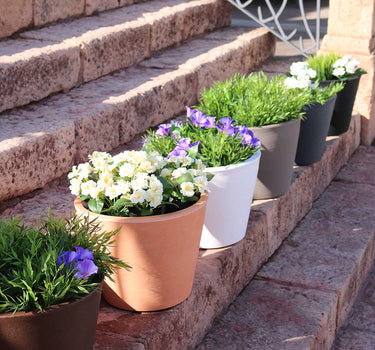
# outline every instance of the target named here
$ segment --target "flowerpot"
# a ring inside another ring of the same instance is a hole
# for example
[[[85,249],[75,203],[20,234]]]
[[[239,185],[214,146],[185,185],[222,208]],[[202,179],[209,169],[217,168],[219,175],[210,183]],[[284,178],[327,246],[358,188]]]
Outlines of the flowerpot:
[[[328,135],[339,135],[347,131],[349,127],[351,120],[352,113],[357,91],[361,75],[359,75],[354,77],[347,80],[343,89],[337,93],[337,96]],[[320,86],[324,87],[328,85],[333,82],[339,82],[339,80],[329,80],[320,82]]]
[[[80,299],[75,300],[71,302],[63,303],[49,307],[42,311],[28,312],[21,312],[0,314],[0,350],[43,350],[92,349],[94,344],[97,319],[101,295],[99,286],[94,291]]]
[[[131,271],[120,269],[116,270],[112,276],[113,280],[106,279],[103,288],[103,295],[106,301],[112,305],[121,309],[140,311],[153,311],[168,308],[178,304],[185,300],[191,293],[198,254],[208,195],[202,194],[200,200],[188,208],[168,214],[142,217],[115,217],[93,213],[85,208],[78,197],[75,201],[75,207],[78,214],[88,215],[92,218],[97,218],[97,222],[101,224],[104,231],[120,230],[114,237],[115,243],[109,247],[112,255],[126,262],[132,267]]]
[[[258,175],[254,193],[254,199],[265,199],[277,197],[285,193],[290,187],[291,181],[299,134],[300,124],[300,119],[277,124],[250,128],[261,141],[261,150],[262,156],[260,160]]]
[[[332,116],[333,111],[335,104],[336,96],[333,96],[324,103],[323,105],[316,102],[303,108],[306,113],[305,118],[301,122],[300,132],[299,136],[295,163],[299,165],[308,165],[320,160],[325,149],[326,139]]]
[[[260,151],[258,150],[254,155],[247,160],[239,164],[217,167],[206,168],[206,171],[215,175],[208,185],[209,200],[208,198],[204,226],[200,243],[200,247],[206,249],[224,247],[236,243],[245,237],[247,227],[259,165]]]

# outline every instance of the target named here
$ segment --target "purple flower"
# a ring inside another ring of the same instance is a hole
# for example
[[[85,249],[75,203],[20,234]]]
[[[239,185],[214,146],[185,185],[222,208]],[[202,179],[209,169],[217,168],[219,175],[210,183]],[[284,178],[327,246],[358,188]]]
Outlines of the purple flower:
[[[192,140],[188,137],[186,138],[181,138],[178,142],[176,147],[186,150],[188,147],[191,141]]]
[[[225,126],[223,127],[228,127],[232,125],[232,124],[236,121],[228,117],[223,117],[225,118],[222,118],[218,121],[223,125]]]
[[[199,146],[200,142],[198,141],[190,145],[191,139],[187,137],[188,138],[181,138],[173,151],[168,154],[167,158],[169,158],[173,156],[185,157],[187,154],[187,150],[191,149],[194,147]]]
[[[87,259],[94,260],[94,258],[93,254],[89,249],[85,249],[81,247],[78,246],[74,246],[75,249],[78,255],[77,257],[78,261]]]
[[[162,137],[166,135],[168,135],[169,132],[172,126],[173,125],[169,123],[167,124],[162,124],[158,126],[158,130],[156,131],[156,135],[158,135]]]
[[[59,266],[63,264],[66,266],[70,266],[71,264],[76,262],[77,252],[73,251],[62,251],[58,256],[56,261]]]
[[[204,127],[207,128],[215,128],[216,126],[215,121],[216,123],[216,117],[206,117],[206,121]]]
[[[176,147],[175,149],[168,154],[167,158],[171,158],[172,156],[185,157],[187,155],[187,151],[183,149]]]
[[[225,126],[221,125],[217,125],[216,127],[218,131],[224,132],[229,136],[233,136],[235,133],[235,128],[231,125]]]
[[[85,279],[91,275],[94,274],[96,274],[98,270],[98,268],[91,259],[85,259],[77,262],[76,265],[77,272],[76,277],[79,278]]]
[[[182,126],[183,126],[183,123],[181,121],[177,121],[173,120],[172,119],[171,124],[177,127],[178,128]]]
[[[192,118],[190,117],[198,111],[196,110],[194,110],[190,108],[187,106],[186,105],[187,113],[187,118]]]
[[[191,115],[190,119],[193,123],[193,125],[197,127],[201,127],[204,128],[207,123],[207,117],[204,113],[200,111],[196,111],[195,113]]]

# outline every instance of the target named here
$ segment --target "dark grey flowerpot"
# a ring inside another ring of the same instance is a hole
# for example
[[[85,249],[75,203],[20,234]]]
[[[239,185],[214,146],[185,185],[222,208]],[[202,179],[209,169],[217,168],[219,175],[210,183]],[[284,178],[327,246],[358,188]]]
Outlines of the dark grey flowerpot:
[[[296,120],[278,124],[249,128],[255,133],[253,134],[261,140],[261,156],[257,181],[254,194],[254,199],[264,199],[277,197],[285,193],[289,188],[291,181],[299,134],[300,124],[300,118]]]
[[[297,151],[295,161],[299,165],[308,165],[320,160],[324,151],[329,127],[331,121],[336,99],[336,95],[329,99],[322,105],[316,102],[303,108],[306,113],[305,115],[305,119],[301,121],[300,133],[298,141]]]
[[[353,108],[360,79],[361,75],[359,75],[352,78],[348,79],[345,83],[344,89],[338,92],[334,110],[329,130],[328,135],[339,135],[347,131],[349,127],[351,119]],[[320,86],[324,87],[328,85],[333,82],[339,82],[339,80],[329,80],[320,82]]]

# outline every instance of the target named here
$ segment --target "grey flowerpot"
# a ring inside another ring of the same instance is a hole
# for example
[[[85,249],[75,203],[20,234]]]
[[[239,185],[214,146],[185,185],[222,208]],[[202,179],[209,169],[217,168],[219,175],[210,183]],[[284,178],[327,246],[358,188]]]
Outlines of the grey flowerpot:
[[[320,160],[325,149],[326,139],[330,125],[334,108],[335,107],[336,95],[329,99],[322,105],[317,102],[303,108],[306,113],[305,115],[305,119],[301,121],[300,133],[299,137],[295,162],[299,165],[308,165],[316,162]]]
[[[261,140],[261,152],[262,156],[260,160],[259,170],[254,195],[254,199],[265,199],[277,197],[285,193],[289,188],[291,181],[299,134],[300,124],[300,118],[292,121],[271,125],[249,128],[255,133],[253,134]]]

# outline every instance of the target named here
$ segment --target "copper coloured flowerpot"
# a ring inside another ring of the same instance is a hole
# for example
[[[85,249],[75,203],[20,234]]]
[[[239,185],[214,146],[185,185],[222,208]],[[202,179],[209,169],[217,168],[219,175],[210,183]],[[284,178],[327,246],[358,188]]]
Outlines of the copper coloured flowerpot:
[[[140,311],[153,311],[168,308],[178,304],[185,300],[191,293],[199,249],[199,245],[205,214],[208,195],[202,194],[200,200],[188,208],[168,214],[142,217],[116,217],[92,213],[83,206],[78,197],[75,202],[75,207],[78,214],[89,215],[91,219],[96,218],[101,225],[103,230],[110,231],[121,229],[114,237],[115,242],[113,246],[109,247],[112,255],[128,263],[131,267],[130,271],[123,269],[116,270],[112,276],[113,280],[106,279],[103,288],[103,295],[106,301],[112,305],[121,309]]]

